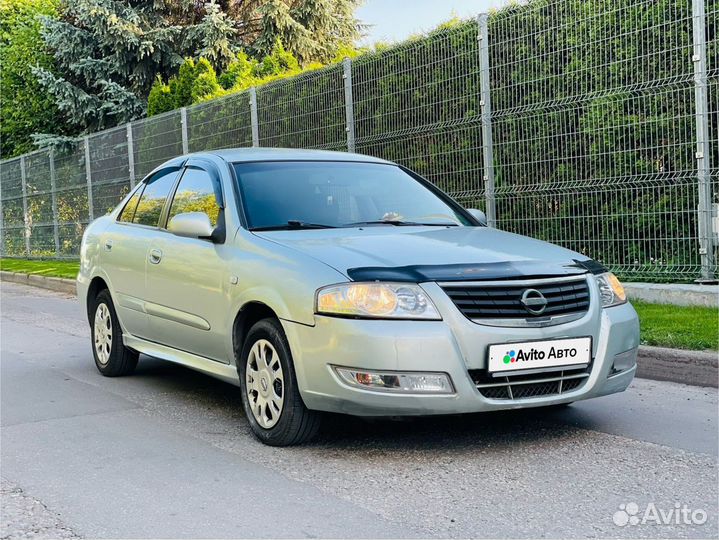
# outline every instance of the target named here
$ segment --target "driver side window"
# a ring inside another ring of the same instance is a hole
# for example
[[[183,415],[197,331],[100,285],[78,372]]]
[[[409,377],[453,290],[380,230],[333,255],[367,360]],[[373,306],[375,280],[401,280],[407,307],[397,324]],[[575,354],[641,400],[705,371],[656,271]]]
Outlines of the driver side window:
[[[172,170],[170,171],[161,171],[147,181],[144,190],[135,210],[132,222],[138,224],[156,227],[159,226],[159,219],[166,200],[177,177],[178,170]]]
[[[216,197],[212,179],[206,171],[197,168],[189,167],[185,171],[179,183],[172,202],[168,216],[168,224],[172,218],[178,214],[188,212],[202,212],[207,214],[213,227],[217,226],[218,218],[220,209]]]

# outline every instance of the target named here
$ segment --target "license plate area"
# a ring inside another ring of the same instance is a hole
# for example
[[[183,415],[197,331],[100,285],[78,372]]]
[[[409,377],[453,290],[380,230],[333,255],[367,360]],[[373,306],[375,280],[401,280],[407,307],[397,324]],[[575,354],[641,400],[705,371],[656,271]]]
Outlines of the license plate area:
[[[496,344],[489,346],[487,372],[494,377],[558,371],[586,367],[591,363],[592,337],[580,337]]]

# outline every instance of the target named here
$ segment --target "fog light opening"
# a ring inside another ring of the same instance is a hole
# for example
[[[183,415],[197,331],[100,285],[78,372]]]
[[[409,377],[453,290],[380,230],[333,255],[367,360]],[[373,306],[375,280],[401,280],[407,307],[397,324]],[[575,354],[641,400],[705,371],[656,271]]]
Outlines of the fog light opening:
[[[382,372],[340,367],[335,366],[334,369],[343,382],[351,386],[363,388],[367,390],[403,393],[446,394],[455,393],[450,377],[445,373],[395,372]]]
[[[615,355],[610,376],[632,368],[636,365],[637,348],[634,348],[629,350]]]

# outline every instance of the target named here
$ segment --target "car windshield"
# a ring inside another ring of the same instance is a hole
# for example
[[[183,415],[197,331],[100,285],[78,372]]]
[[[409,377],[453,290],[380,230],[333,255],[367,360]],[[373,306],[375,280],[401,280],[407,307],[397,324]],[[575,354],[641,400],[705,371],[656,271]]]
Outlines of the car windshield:
[[[258,162],[234,164],[249,228],[255,230],[368,226],[393,226],[412,225],[453,226],[472,225],[468,219],[416,179],[395,165],[360,162],[300,162],[284,161],[280,162]]]

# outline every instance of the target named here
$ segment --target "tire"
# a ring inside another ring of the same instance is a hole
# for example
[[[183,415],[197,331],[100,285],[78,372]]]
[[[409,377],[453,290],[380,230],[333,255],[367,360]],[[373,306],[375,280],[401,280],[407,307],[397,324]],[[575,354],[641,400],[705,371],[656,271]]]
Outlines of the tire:
[[[319,412],[307,409],[300,395],[291,354],[289,346],[280,323],[275,319],[264,319],[252,326],[245,341],[240,356],[237,360],[243,406],[253,434],[263,443],[272,446],[287,446],[301,444],[315,436],[319,428],[321,417]]]
[[[105,290],[100,291],[92,303],[90,316],[92,349],[96,366],[102,375],[112,377],[127,375],[133,372],[138,362],[138,353],[124,346],[122,339],[122,332],[109,291]]]

